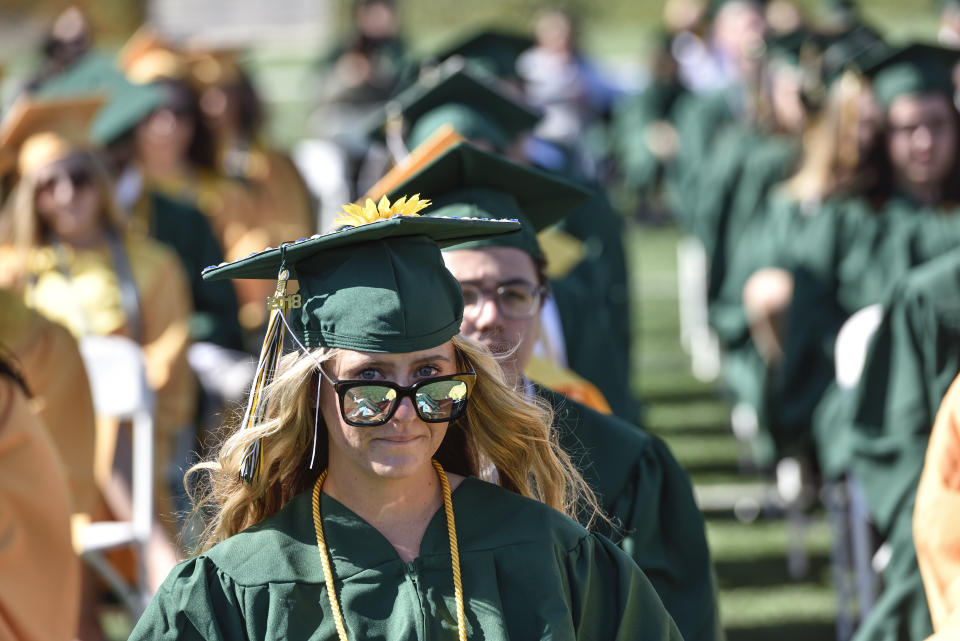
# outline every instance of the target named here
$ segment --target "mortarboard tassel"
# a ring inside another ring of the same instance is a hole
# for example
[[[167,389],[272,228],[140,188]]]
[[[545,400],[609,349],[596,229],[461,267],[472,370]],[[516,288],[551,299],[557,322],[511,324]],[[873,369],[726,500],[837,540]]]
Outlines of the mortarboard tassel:
[[[281,265],[275,295],[267,300],[270,311],[265,337],[251,388],[241,428],[248,429],[258,424],[262,419],[265,411],[264,390],[271,382],[279,364],[283,348],[284,321],[283,314],[286,307],[299,307],[299,295],[286,296],[286,288],[289,277],[289,271]],[[262,455],[261,438],[249,445],[244,452],[239,471],[239,476],[245,483],[253,483],[259,478]]]

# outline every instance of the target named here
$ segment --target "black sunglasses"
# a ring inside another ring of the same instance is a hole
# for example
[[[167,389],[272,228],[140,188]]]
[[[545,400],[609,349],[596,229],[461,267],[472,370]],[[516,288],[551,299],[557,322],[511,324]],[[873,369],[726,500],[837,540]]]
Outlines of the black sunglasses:
[[[48,191],[53,189],[63,180],[68,180],[75,189],[87,187],[93,183],[93,177],[91,172],[88,168],[75,166],[76,167],[66,167],[52,175],[51,177],[38,184],[36,188],[37,192]]]
[[[405,387],[391,381],[349,380],[333,380],[321,369],[321,373],[333,386],[339,398],[341,414],[347,424],[358,427],[381,426],[390,420],[403,398],[409,397],[419,418],[428,423],[437,423],[455,420],[464,414],[471,391],[476,381],[476,373],[470,372],[427,378]]]

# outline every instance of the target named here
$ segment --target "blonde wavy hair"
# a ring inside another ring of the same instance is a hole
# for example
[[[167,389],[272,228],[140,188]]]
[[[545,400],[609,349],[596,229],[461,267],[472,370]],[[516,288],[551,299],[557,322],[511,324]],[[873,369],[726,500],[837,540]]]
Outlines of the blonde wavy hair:
[[[313,444],[316,389],[318,382],[317,363],[333,358],[338,351],[322,348],[311,351],[315,359],[296,351],[283,357],[273,382],[266,389],[267,416],[263,422],[247,430],[229,430],[213,459],[193,465],[184,478],[196,513],[207,517],[206,526],[196,546],[199,553],[279,511],[294,496],[309,489],[327,464],[327,432],[321,415],[317,428],[317,465],[309,469]],[[450,473],[481,476],[488,464],[495,466],[501,487],[544,503],[572,518],[582,517],[588,526],[598,517],[605,520],[594,494],[560,446],[552,426],[552,411],[546,403],[529,399],[508,387],[499,364],[484,346],[460,335],[452,338],[459,369],[476,371],[477,379],[464,416],[451,424],[435,457]],[[237,476],[246,449],[261,438],[262,456],[259,479],[248,485]]]
[[[832,86],[823,109],[812,118],[802,137],[802,155],[799,169],[784,183],[787,193],[795,200],[821,201],[841,191],[856,191],[863,179],[859,172],[865,160],[860,157],[859,136],[861,97],[870,90],[864,79],[855,72],[847,71]]]

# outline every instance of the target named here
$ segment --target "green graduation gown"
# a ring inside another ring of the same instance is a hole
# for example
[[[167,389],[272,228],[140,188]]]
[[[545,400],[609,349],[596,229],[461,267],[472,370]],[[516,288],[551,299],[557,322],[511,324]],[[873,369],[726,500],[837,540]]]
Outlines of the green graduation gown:
[[[692,93],[681,96],[676,106],[676,126],[680,143],[677,156],[667,169],[666,183],[672,208],[682,226],[691,231],[692,212],[702,197],[698,189],[703,165],[710,154],[718,133],[735,120],[742,109],[743,99],[742,92],[736,88],[731,90],[707,93]]]
[[[673,123],[676,115],[674,108],[682,96],[687,96],[687,90],[678,82],[655,79],[640,93],[615,103],[610,128],[611,151],[616,159],[625,187],[645,198],[654,197],[665,170],[665,164],[650,148],[647,141],[648,127],[659,119]]]
[[[834,378],[833,350],[837,332],[851,314],[869,305],[883,302],[890,296],[892,287],[913,268],[960,246],[960,216],[956,212],[923,208],[901,197],[893,196],[878,212],[862,199],[849,199],[826,216],[818,216],[798,241],[804,251],[794,263],[794,298],[788,315],[784,362],[774,389],[777,411],[775,428],[781,435],[795,437],[809,432],[814,417]],[[830,439],[835,426],[813,426],[813,433]],[[832,449],[837,453],[836,443],[818,443],[818,450]],[[835,410],[824,415],[834,418]]]
[[[631,386],[632,331],[626,256],[623,244],[624,220],[614,209],[603,187],[596,183],[582,180],[571,164],[561,173],[591,190],[592,196],[556,226],[583,242],[586,252],[584,259],[567,274],[551,283],[563,326],[568,367],[598,387],[607,400],[615,414],[629,421],[639,420],[641,409],[633,394]]]
[[[881,641],[896,640],[903,630],[909,639],[923,639],[933,632],[912,536],[913,514],[918,483],[924,464],[930,432],[941,401],[960,370],[960,248],[914,269],[898,284],[886,306],[884,318],[872,342],[861,381],[850,402],[850,467],[863,487],[873,522],[881,535],[891,546],[892,560],[884,571],[885,589],[858,638]]]
[[[476,640],[594,639],[598,640],[682,639],[646,577],[626,555],[606,539],[590,533],[547,506],[472,477],[464,480],[453,494],[469,638]],[[206,554],[179,564],[171,572],[131,635],[131,641],[146,639],[302,639],[337,639],[326,592],[313,525],[311,491],[296,496],[278,513],[210,549]],[[424,535],[418,559],[405,564],[382,535],[335,499],[322,495],[321,511],[341,608],[349,638],[393,640],[457,639],[448,534],[442,509],[436,513]]]
[[[205,267],[218,264],[223,261],[223,254],[205,216],[193,207],[154,192],[148,192],[135,206],[135,218],[142,215],[147,225],[147,233],[156,240],[172,248],[179,256],[189,278],[194,310],[191,319],[191,340],[196,341],[207,341],[232,349],[242,350],[242,336],[238,318],[238,306],[235,291],[228,281],[204,281],[200,274]]]
[[[690,480],[662,440],[614,416],[603,415],[547,389],[537,386],[536,393],[553,407],[561,446],[576,461],[581,472],[596,494],[605,513],[614,521],[616,529],[602,523],[600,532],[615,541],[643,570],[676,623],[686,641],[713,641],[723,638],[716,598],[713,570],[706,539],[702,515],[696,505]]]

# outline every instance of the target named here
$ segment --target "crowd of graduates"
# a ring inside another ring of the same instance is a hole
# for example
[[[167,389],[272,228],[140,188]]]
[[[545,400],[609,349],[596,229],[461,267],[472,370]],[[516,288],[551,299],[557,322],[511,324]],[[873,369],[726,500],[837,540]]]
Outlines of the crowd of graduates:
[[[719,345],[721,386],[734,402],[733,428],[750,445],[752,464],[774,477],[783,461],[798,462],[808,485],[833,488],[866,506],[882,588],[876,603],[861,603],[855,641],[948,639],[960,634],[960,525],[956,517],[960,472],[960,354],[960,118],[957,80],[960,2],[942,4],[939,44],[892,43],[848,3],[834,2],[813,22],[787,0],[668,0],[643,88],[625,92],[581,50],[576,15],[545,8],[528,31],[477,30],[419,57],[408,51],[399,29],[400,6],[389,0],[357,0],[352,34],[324,58],[307,136],[287,153],[265,135],[266,112],[238,50],[169,39],[145,25],[116,53],[100,49],[81,11],[69,8],[52,24],[37,67],[1,114],[0,148],[0,639],[99,639],[107,589],[83,554],[85,529],[92,522],[131,519],[129,424],[96,410],[88,337],[120,336],[138,346],[155,403],[155,515],[139,563],[118,552],[108,562],[154,593],[177,562],[206,550],[205,510],[192,511],[183,474],[250,419],[269,346],[284,329],[274,312],[285,304],[275,280],[242,275],[231,282],[201,277],[266,249],[308,243],[437,201],[423,216],[517,219],[522,231],[494,242],[483,238],[445,248],[443,263],[460,285],[463,334],[496,354],[506,386],[553,410],[554,438],[591,489],[601,514],[589,527],[619,546],[624,562],[647,578],[617,597],[649,618],[609,615],[607,597],[585,598],[574,618],[601,638],[723,639],[709,549],[689,478],[662,440],[644,430],[642,405],[631,386],[631,289],[624,235],[627,224],[675,221],[686,237],[680,257],[695,274],[680,297],[702,307],[702,326],[691,329],[717,342],[689,342],[695,360]],[[200,580],[213,570],[250,592],[278,589],[215,566],[177,565],[181,584],[167,584],[134,637],[186,634],[187,622],[200,639],[238,634]],[[410,278],[422,288],[402,301],[428,315],[445,300],[415,271],[393,275],[398,293]],[[294,608],[292,593],[250,598],[246,634],[273,620],[274,598]],[[623,575],[572,569],[570,592]],[[337,293],[366,284],[344,280],[318,294],[332,311]],[[510,630],[525,615],[515,602],[500,612]],[[258,538],[223,549],[255,557]],[[358,294],[350,304],[369,316],[377,304]],[[383,638],[403,638],[403,623],[387,622]],[[506,555],[495,561],[517,572],[526,560]],[[475,625],[487,631],[495,615],[478,613]],[[389,301],[375,327],[390,331]],[[290,615],[291,634],[314,629]],[[346,611],[349,626],[362,626],[362,615]]]

